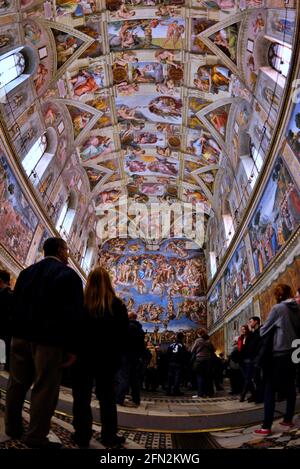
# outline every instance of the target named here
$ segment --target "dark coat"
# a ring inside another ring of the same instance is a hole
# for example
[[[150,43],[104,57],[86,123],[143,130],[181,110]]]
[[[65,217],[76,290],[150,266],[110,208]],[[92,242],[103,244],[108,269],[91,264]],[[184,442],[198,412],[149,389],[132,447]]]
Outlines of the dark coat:
[[[11,336],[11,324],[12,304],[13,294],[12,290],[8,287],[0,288],[0,338],[4,339]]]
[[[80,323],[83,319],[83,288],[81,279],[74,270],[53,257],[47,257],[41,261],[27,268],[21,272],[16,283],[13,296],[12,335],[38,344],[45,345],[61,346],[68,352],[75,352],[77,348],[79,339]]]
[[[129,323],[126,305],[116,296],[112,305],[112,313],[106,311],[103,315],[96,317],[91,317],[86,310],[84,321],[81,328],[82,336],[80,343],[79,356],[83,361],[87,361],[100,367],[116,368],[120,365],[121,359],[127,349],[128,337],[128,327]]]
[[[126,348],[128,353],[133,354],[139,358],[145,357],[146,353],[145,340],[145,334],[140,323],[136,320],[129,320],[128,335],[127,343]]]
[[[241,352],[241,359],[244,360],[255,360],[259,352],[261,346],[262,340],[260,334],[260,328],[258,328],[252,332],[250,332],[247,336],[245,344]]]

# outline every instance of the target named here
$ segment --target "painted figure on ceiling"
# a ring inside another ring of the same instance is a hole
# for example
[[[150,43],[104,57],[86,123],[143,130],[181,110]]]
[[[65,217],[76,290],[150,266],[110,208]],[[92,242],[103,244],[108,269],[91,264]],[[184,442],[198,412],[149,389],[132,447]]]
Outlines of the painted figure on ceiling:
[[[104,136],[91,136],[84,144],[80,153],[81,157],[83,161],[91,160],[98,157],[99,155],[104,156],[110,153],[112,150],[113,145],[110,137]]]
[[[76,76],[72,77],[69,81],[73,86],[74,94],[79,97],[87,93],[92,93],[98,90],[104,86],[104,74],[103,67],[99,65],[93,69],[81,70]]]
[[[287,34],[285,35],[293,36],[295,28],[295,22],[284,18],[283,18],[274,19],[272,23],[272,28],[276,31],[280,33]]]
[[[198,77],[194,79],[194,83],[197,88],[201,91],[209,93],[216,93],[216,94],[220,91],[228,91],[230,82],[230,78],[231,72],[225,67],[216,65],[211,67],[199,67],[197,73]]]

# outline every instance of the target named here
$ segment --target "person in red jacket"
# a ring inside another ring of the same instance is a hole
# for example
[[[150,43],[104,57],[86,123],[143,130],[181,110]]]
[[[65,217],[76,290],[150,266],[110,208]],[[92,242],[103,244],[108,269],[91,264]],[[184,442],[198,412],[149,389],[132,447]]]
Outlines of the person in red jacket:
[[[238,351],[241,353],[244,347],[248,336],[250,332],[248,326],[249,325],[244,325],[242,326],[241,327],[241,334],[238,338]]]

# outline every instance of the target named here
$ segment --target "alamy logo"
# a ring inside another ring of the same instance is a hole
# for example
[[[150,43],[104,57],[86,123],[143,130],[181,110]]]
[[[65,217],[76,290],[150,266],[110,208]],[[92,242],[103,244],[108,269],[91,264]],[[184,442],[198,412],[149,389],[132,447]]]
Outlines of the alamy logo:
[[[165,202],[161,203],[152,203],[148,204],[139,202],[133,202],[128,200],[126,196],[122,196],[116,204],[107,203],[100,206],[96,211],[100,218],[97,224],[96,231],[99,238],[103,240],[116,237],[127,238],[140,238],[155,241],[165,238],[175,237],[179,238],[184,237],[188,239],[193,240],[201,247],[204,241],[204,212],[208,210],[203,203],[198,203],[194,204],[180,201],[172,203]]]
[[[295,339],[292,343],[292,348],[296,348],[292,354],[292,359],[293,363],[298,364],[300,363],[300,337],[299,339]]]

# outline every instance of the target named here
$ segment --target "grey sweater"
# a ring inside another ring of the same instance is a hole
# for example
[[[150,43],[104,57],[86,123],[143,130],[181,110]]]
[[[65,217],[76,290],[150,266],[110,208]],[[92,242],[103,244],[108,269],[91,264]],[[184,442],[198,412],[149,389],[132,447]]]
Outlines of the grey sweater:
[[[274,329],[273,348],[273,353],[276,355],[290,352],[293,350],[292,345],[293,340],[300,337],[300,308],[295,300],[287,300],[273,306],[266,322],[260,329],[260,335],[263,337]]]
[[[197,360],[201,361],[202,360],[208,360],[212,358],[214,353],[214,347],[210,340],[206,340],[200,337],[194,342],[194,343],[191,349],[191,353],[195,354]]]

